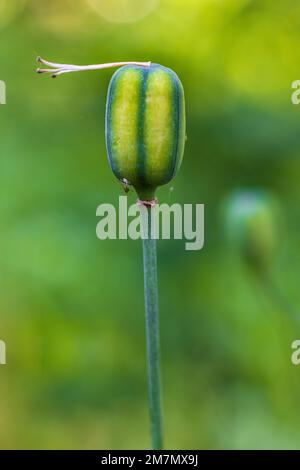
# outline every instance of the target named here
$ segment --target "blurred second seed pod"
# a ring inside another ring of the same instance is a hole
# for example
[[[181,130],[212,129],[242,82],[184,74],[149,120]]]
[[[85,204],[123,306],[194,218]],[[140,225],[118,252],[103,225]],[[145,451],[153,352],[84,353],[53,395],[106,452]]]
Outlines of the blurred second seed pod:
[[[236,190],[227,197],[222,208],[225,230],[228,238],[235,248],[239,250],[247,263],[252,267],[256,269],[261,269],[266,267],[270,262],[275,252],[279,236],[278,232],[279,224],[279,206],[278,202],[274,196],[266,191],[262,190]]]

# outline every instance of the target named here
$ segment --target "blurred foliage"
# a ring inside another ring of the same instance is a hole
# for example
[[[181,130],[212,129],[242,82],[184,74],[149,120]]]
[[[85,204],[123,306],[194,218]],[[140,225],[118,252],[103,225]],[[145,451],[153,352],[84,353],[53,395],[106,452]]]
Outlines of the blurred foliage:
[[[298,307],[300,179],[299,108],[291,104],[291,81],[300,78],[300,3],[292,0],[166,0],[141,2],[116,0],[0,0],[0,79],[7,83],[7,105],[0,107],[0,219],[0,338],[7,342],[7,365],[0,368],[0,448],[144,448],[150,445],[146,390],[145,349],[141,245],[133,241],[98,241],[95,236],[96,208],[101,202],[117,202],[122,189],[109,170],[104,143],[104,117],[106,93],[111,71],[85,73],[51,80],[34,74],[36,54],[60,62],[84,64],[120,60],[151,60],[173,68],[181,78],[186,91],[188,138],[183,166],[174,183],[159,192],[161,202],[206,203],[205,248],[199,252],[186,252],[181,241],[160,241],[159,246],[160,305],[166,436],[166,448],[300,448],[298,400],[300,392],[300,370],[290,363],[291,344],[300,334],[286,312],[266,295],[261,285],[254,284],[237,253],[228,247],[218,213],[224,197],[237,187],[258,187],[271,191],[283,206],[284,230],[274,258],[273,275],[291,303]]]

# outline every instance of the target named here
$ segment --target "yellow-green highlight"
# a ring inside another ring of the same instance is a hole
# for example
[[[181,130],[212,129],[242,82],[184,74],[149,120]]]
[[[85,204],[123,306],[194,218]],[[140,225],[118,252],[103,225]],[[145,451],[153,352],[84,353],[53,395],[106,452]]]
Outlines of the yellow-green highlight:
[[[173,129],[173,111],[174,107],[173,98],[173,84],[169,73],[162,69],[157,68],[148,76],[146,95],[146,105],[144,129],[144,133],[146,149],[146,173],[154,184],[161,184],[172,163],[172,148],[176,135]]]
[[[141,75],[139,69],[130,68],[126,68],[120,75],[115,85],[113,105],[112,107],[111,126],[112,137],[111,142],[112,149],[119,173],[126,173],[127,177],[130,182],[135,182],[137,171],[137,166],[138,150],[137,146],[138,122],[138,112],[140,95],[141,79]]]

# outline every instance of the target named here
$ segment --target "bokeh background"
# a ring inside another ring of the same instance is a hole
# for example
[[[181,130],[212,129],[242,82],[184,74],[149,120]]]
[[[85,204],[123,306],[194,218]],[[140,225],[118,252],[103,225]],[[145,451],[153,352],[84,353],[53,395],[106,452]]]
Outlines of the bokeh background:
[[[235,246],[228,245],[220,211],[224,199],[234,188],[261,188],[271,192],[283,208],[277,247],[270,266],[274,282],[296,314],[299,305],[300,107],[291,104],[291,82],[300,78],[300,3],[293,0],[63,0],[0,0],[0,78],[7,84],[7,104],[0,107],[0,336],[7,344],[7,366],[0,366],[0,448],[5,449],[132,449],[149,447],[141,244],[137,241],[100,241],[95,237],[96,207],[103,202],[117,203],[122,190],[108,166],[104,138],[105,98],[112,70],[68,75],[55,79],[34,74],[36,55],[60,62],[84,64],[125,60],[151,60],[173,68],[181,77],[186,93],[188,137],[184,161],[176,180],[158,192],[161,202],[205,203],[205,248],[198,252],[186,252],[182,241],[160,241],[158,247],[161,332],[166,447],[170,449],[223,449],[300,448],[300,368],[291,363],[291,341],[300,338],[300,325],[263,284],[254,279]],[[129,193],[129,202],[135,202],[134,193]]]

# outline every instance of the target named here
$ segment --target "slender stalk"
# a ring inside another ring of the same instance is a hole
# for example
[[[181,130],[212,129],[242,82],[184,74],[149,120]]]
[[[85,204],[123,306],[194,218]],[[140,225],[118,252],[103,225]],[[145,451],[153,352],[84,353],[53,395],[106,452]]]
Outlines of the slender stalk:
[[[143,206],[141,209],[142,227],[147,228],[146,235],[144,231],[143,242],[144,287],[145,297],[146,329],[147,349],[149,405],[151,425],[152,443],[153,450],[160,450],[163,446],[162,425],[160,363],[159,330],[158,303],[157,270],[157,262],[156,239],[152,237],[152,206],[147,207]]]

